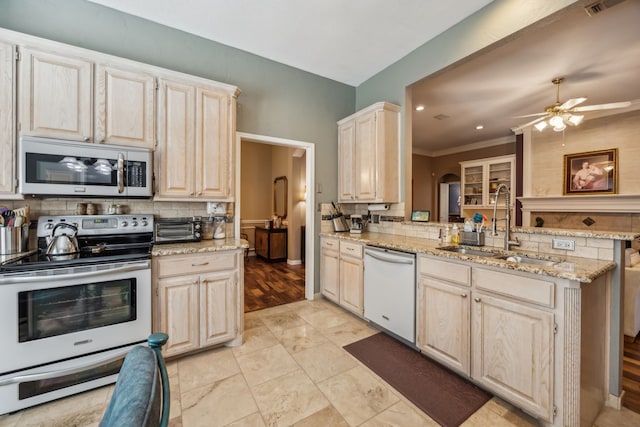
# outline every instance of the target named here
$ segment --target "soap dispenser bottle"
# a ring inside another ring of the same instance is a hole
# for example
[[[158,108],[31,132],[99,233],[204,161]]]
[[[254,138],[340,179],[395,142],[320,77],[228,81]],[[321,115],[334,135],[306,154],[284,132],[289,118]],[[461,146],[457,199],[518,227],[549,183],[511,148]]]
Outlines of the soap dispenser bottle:
[[[459,244],[460,242],[460,238],[458,225],[456,224],[454,224],[452,229],[451,242],[451,243],[455,244]]]

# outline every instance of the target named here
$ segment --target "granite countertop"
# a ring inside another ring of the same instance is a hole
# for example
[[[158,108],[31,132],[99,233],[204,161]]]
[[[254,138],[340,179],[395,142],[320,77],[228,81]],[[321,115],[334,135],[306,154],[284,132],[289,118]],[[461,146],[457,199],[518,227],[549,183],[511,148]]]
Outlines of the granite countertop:
[[[606,231],[598,231],[566,229],[539,227],[532,227],[512,226],[510,229],[511,233],[536,234],[540,234],[557,236],[570,237],[597,238],[602,239],[625,240],[633,240],[640,237],[640,232]],[[423,225],[429,227],[441,228],[453,225],[450,223],[442,223],[434,222],[424,223],[408,222],[406,221],[402,223],[415,226],[417,224]],[[496,229],[499,231],[505,231],[504,226],[499,224]],[[461,226],[460,222],[458,225]]]
[[[361,234],[353,234],[346,232],[326,232],[319,235],[355,241],[365,244],[419,254],[427,254],[455,260],[472,262],[477,264],[536,274],[588,283],[616,267],[616,262],[564,256],[546,256],[535,253],[530,253],[523,251],[505,251],[498,248],[480,247],[468,247],[477,250],[489,251],[502,255],[515,255],[519,254],[539,259],[546,259],[557,262],[551,266],[532,264],[516,263],[493,257],[487,257],[446,251],[438,248],[454,246],[450,244],[440,244],[434,240],[415,237],[411,237],[380,233],[365,232]]]
[[[248,242],[244,239],[226,238],[228,239],[223,239],[203,240],[199,242],[176,243],[168,244],[155,244],[151,252],[152,256],[163,256],[181,254],[201,253],[240,249],[244,249],[249,247]]]

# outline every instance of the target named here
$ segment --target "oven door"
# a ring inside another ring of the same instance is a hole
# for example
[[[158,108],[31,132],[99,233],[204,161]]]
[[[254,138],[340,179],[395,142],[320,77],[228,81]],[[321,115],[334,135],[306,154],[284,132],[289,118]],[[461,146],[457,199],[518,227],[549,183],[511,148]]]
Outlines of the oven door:
[[[151,283],[150,260],[143,261],[87,265],[78,267],[31,271],[23,273],[11,273],[0,276],[0,334],[3,338],[3,350],[0,354],[0,375],[107,350],[145,341],[151,332]]]
[[[21,137],[20,142],[19,173],[20,177],[19,184],[21,194],[36,194],[92,196],[150,197],[152,193],[151,178],[152,168],[150,150],[140,149],[30,137]]]

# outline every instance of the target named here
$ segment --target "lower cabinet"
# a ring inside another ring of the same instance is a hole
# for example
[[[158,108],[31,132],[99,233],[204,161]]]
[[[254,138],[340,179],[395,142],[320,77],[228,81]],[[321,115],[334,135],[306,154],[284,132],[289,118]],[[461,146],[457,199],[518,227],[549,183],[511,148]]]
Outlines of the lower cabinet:
[[[256,255],[268,262],[282,261],[286,261],[288,249],[287,241],[288,237],[287,228],[271,228],[255,227],[255,245]]]
[[[417,318],[417,347],[425,354],[465,376],[469,376],[478,384],[543,420],[552,422],[554,411],[553,397],[554,383],[553,377],[554,357],[554,281],[536,279],[530,275],[505,273],[449,261],[444,261],[421,255],[418,259]]]
[[[234,340],[238,336],[239,326],[239,317],[242,312],[239,284],[240,251],[230,251],[183,255],[158,256],[154,261],[156,290],[154,309],[154,330],[166,332],[169,336],[167,344],[163,349],[163,356],[168,357]]]
[[[346,241],[335,238],[321,237],[320,275],[321,293],[327,298],[339,304],[344,308],[361,316],[363,315],[363,278],[364,274],[363,259],[363,245],[355,242]]]

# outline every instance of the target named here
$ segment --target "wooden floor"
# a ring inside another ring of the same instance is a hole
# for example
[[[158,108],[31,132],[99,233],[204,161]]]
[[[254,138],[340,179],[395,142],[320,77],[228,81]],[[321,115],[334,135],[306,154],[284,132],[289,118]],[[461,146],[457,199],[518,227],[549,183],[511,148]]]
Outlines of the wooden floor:
[[[289,265],[285,262],[266,263],[254,255],[245,260],[244,280],[245,298],[245,312],[253,311],[284,304],[304,300],[305,296],[305,265]]]
[[[622,405],[635,412],[640,413],[640,337],[635,339],[624,335],[624,342],[623,377],[623,388],[625,392]]]

